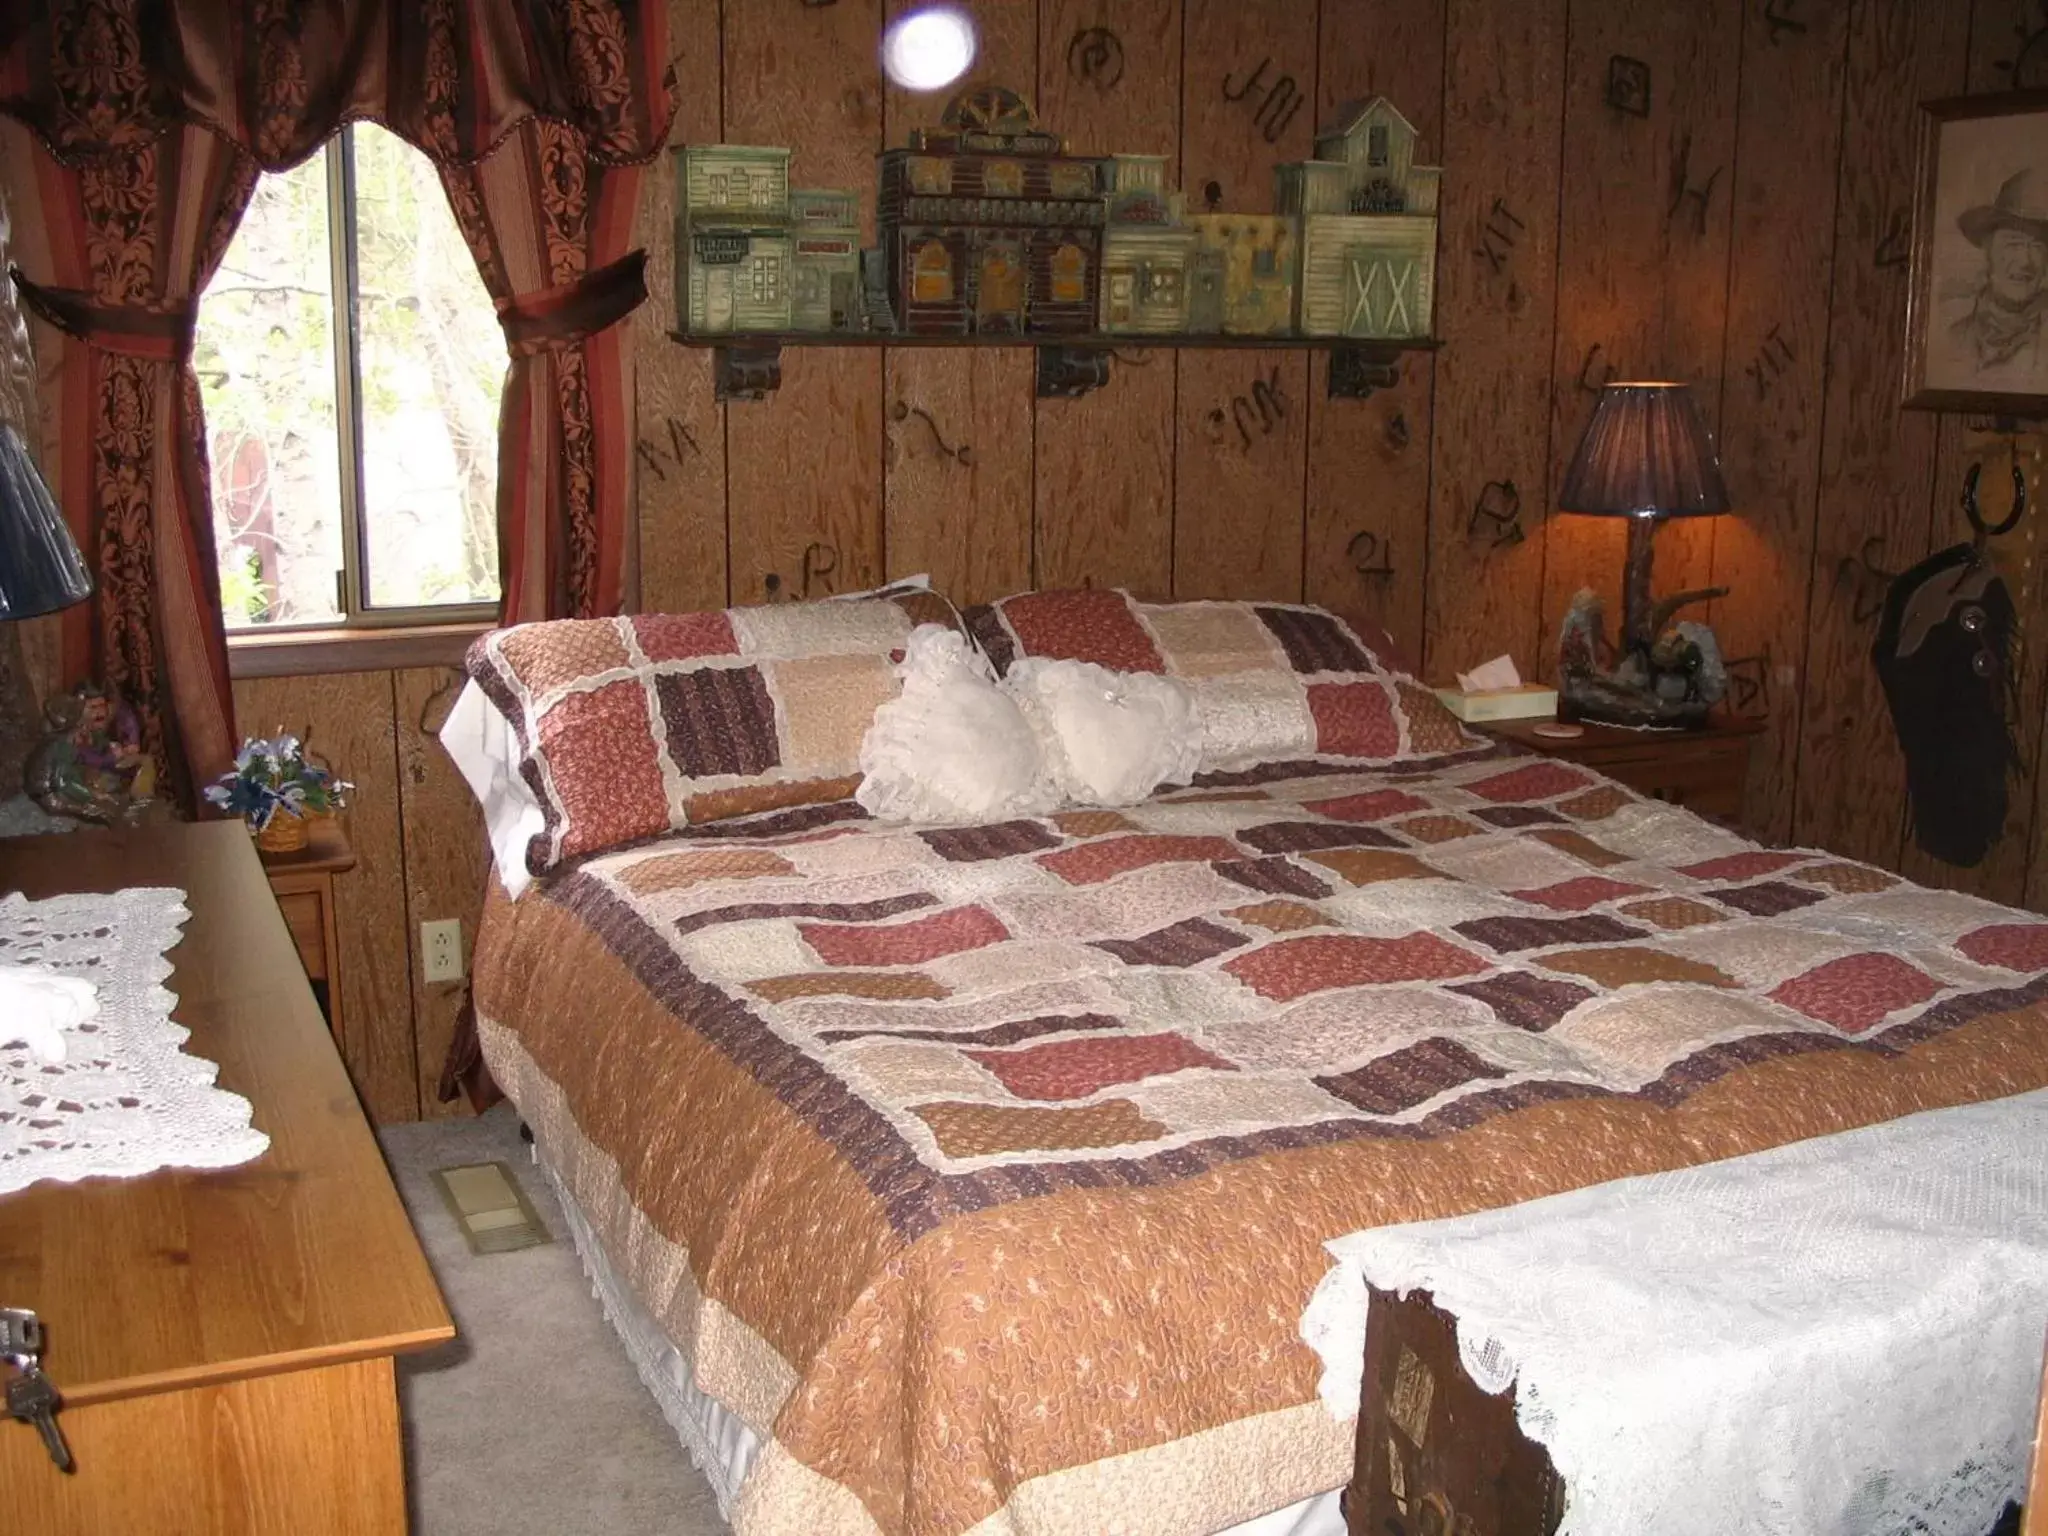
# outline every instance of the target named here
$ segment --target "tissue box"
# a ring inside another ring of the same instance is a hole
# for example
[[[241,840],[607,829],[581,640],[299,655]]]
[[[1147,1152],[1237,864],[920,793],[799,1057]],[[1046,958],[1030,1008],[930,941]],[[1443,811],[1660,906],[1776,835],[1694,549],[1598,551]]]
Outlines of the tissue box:
[[[1517,719],[1551,717],[1556,713],[1559,692],[1553,687],[1529,683],[1510,688],[1468,692],[1454,688],[1440,688],[1436,690],[1438,696],[1456,717],[1468,723]]]

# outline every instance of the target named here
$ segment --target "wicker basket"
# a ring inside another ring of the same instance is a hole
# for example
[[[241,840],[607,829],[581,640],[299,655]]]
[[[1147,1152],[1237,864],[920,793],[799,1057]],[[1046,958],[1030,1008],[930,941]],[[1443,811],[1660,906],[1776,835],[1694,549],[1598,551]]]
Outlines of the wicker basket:
[[[263,853],[285,853],[303,850],[309,845],[310,829],[307,818],[280,810],[272,814],[268,823],[263,829],[254,831],[254,838],[257,848]]]

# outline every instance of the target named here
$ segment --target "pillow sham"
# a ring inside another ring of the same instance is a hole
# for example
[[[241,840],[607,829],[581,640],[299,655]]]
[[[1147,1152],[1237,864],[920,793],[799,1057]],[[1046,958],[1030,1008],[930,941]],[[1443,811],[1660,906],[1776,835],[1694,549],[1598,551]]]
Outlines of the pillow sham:
[[[871,815],[884,820],[966,824],[1040,814],[1057,806],[1059,797],[1045,776],[1040,743],[1016,700],[996,686],[989,663],[956,630],[933,625],[914,630],[899,670],[901,693],[878,708],[857,757],[863,778],[855,798]]]
[[[1139,602],[1119,588],[1029,592],[965,610],[967,629],[1000,674],[1027,658],[1089,662],[1118,671],[1163,673],[1186,684],[1194,696],[1202,737],[1200,771],[1208,772],[1318,756],[1380,762],[1439,756],[1482,746],[1427,688],[1401,667],[1390,643],[1376,635],[1372,645],[1338,615],[1310,605],[1245,601]]]
[[[1141,802],[1163,783],[1187,783],[1199,766],[1202,736],[1191,690],[1177,679],[1140,672],[1116,672],[1090,662],[1025,658],[1013,664],[1003,682],[1029,722],[1045,758],[1045,773],[1061,799],[1076,806],[1120,806]]]
[[[472,644],[465,663],[470,676],[512,728],[518,773],[540,807],[543,825],[525,847],[526,868],[537,875],[573,858],[703,822],[850,797],[859,788],[859,747],[877,708],[899,691],[894,663],[917,623],[935,616],[957,619],[938,594],[912,588],[852,601],[765,605],[710,612],[539,622],[491,632]]]

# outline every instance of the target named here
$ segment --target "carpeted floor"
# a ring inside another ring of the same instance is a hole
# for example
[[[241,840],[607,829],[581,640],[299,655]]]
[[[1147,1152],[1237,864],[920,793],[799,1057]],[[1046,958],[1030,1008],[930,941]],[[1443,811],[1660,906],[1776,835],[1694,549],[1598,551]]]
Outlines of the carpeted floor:
[[[414,1528],[422,1536],[581,1536],[728,1536],[714,1497],[645,1390],[592,1295],[551,1191],[533,1164],[508,1105],[483,1117],[394,1125],[379,1132],[385,1154],[456,1322],[460,1336],[443,1350],[400,1358],[399,1380]],[[514,1253],[473,1256],[429,1176],[438,1167],[494,1160],[511,1167],[556,1241]]]

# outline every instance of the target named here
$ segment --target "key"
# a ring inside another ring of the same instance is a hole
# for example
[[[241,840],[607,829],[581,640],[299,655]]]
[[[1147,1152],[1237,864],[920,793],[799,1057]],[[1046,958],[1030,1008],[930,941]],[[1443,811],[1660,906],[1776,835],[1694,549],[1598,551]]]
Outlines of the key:
[[[74,1472],[73,1458],[54,1416],[61,1400],[53,1384],[37,1365],[31,1364],[6,1384],[5,1395],[8,1416],[34,1425],[51,1458],[61,1472]]]

